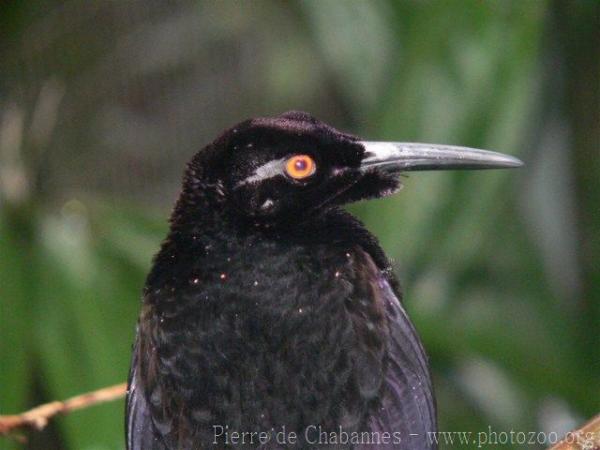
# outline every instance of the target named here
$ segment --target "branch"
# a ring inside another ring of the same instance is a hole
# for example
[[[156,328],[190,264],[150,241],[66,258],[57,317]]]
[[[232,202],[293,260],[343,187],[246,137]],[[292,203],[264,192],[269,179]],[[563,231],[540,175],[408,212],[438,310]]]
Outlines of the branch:
[[[0,415],[0,435],[6,435],[20,428],[29,428],[40,431],[47,426],[49,419],[59,414],[67,414],[72,411],[89,407],[98,404],[115,400],[125,396],[127,384],[123,383],[79,395],[68,399],[64,401],[55,401],[41,405],[23,413],[15,415]]]
[[[567,433],[564,439],[548,450],[596,450],[600,449],[600,413],[580,428]]]

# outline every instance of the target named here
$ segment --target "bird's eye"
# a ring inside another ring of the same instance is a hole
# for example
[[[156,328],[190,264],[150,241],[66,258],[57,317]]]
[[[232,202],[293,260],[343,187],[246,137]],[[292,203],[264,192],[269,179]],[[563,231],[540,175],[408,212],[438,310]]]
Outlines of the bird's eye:
[[[309,155],[301,154],[290,157],[286,162],[285,167],[285,171],[287,175],[296,180],[304,179],[314,174],[316,170],[316,164],[313,158],[312,159]]]

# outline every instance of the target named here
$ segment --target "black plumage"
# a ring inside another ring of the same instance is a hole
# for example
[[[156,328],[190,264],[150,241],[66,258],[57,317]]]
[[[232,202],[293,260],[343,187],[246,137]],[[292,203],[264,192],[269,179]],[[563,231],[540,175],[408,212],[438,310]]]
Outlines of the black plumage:
[[[130,372],[126,422],[128,450],[227,448],[316,448],[327,443],[332,448],[383,448],[432,449],[427,433],[436,430],[435,404],[425,351],[400,302],[401,295],[389,262],[375,238],[354,218],[339,207],[345,203],[390,194],[399,187],[398,172],[412,168],[387,151],[382,152],[303,113],[293,112],[273,118],[257,118],[236,125],[194,156],[185,173],[182,191],[172,214],[170,229],[147,279]],[[295,433],[297,439],[281,442]],[[240,434],[233,444],[231,438],[235,432]]]

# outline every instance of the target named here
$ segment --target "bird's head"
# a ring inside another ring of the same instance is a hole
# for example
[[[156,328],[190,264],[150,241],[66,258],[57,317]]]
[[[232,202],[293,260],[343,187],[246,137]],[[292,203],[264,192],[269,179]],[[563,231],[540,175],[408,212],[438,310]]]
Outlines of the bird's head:
[[[276,117],[258,118],[245,121],[228,130],[204,150],[198,153],[190,165],[184,185],[184,192],[193,193],[200,190],[231,212],[258,225],[300,222],[333,206],[369,198],[383,197],[395,192],[400,186],[399,176],[402,172],[418,170],[506,168],[520,166],[521,162],[515,158],[497,153],[461,147],[425,144],[364,141],[355,136],[341,132],[303,112],[289,112]]]

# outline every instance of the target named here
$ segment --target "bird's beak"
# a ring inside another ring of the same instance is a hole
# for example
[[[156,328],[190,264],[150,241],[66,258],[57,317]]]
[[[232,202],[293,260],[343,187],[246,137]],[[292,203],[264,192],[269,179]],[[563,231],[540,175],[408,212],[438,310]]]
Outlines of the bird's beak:
[[[392,142],[383,142],[361,141],[365,151],[364,157],[361,163],[361,169],[365,171],[375,168],[385,171],[394,172],[433,170],[468,169],[484,169],[515,168],[523,165],[522,161],[514,157],[500,153],[464,147],[432,144]]]

